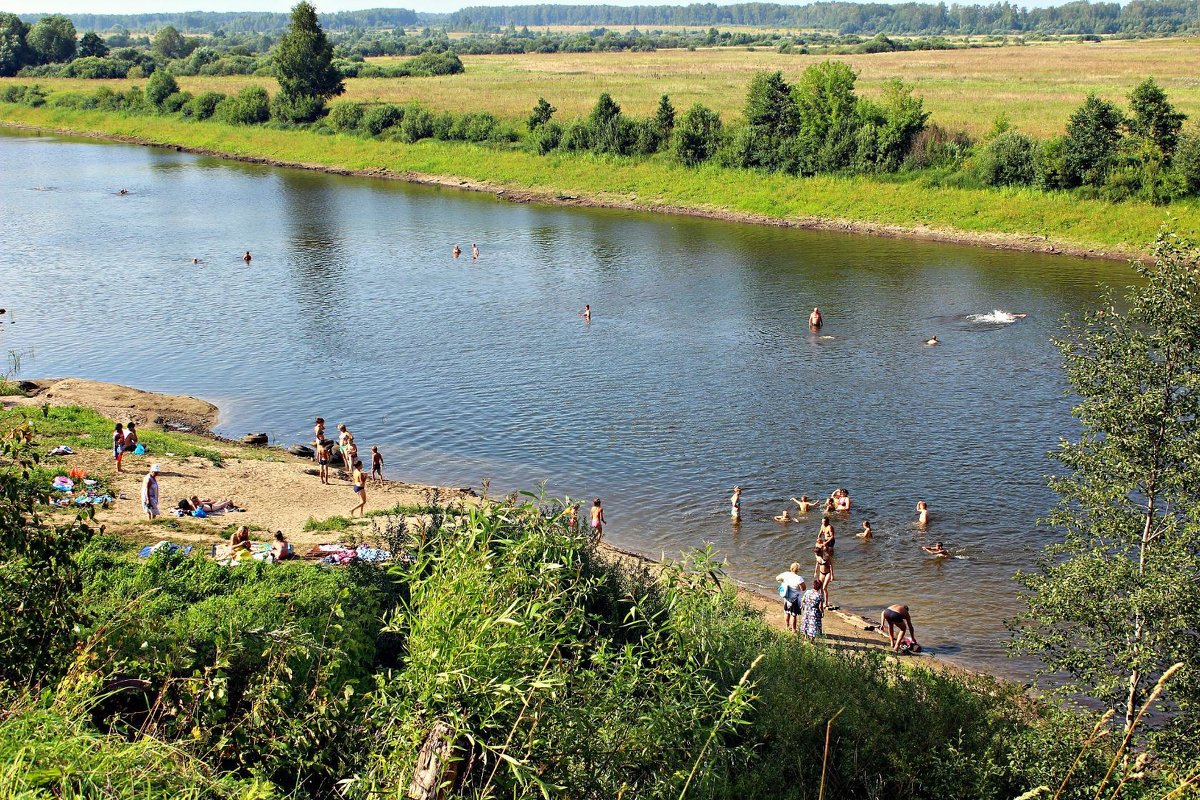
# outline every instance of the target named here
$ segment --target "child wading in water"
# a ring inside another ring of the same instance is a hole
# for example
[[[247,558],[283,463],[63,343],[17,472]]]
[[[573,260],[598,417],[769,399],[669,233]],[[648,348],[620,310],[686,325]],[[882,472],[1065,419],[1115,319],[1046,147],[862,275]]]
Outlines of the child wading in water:
[[[359,504],[351,510],[350,515],[352,518],[356,511],[362,516],[365,516],[365,508],[367,497],[365,489],[366,479],[366,475],[363,470],[363,465],[361,461],[355,461],[352,474],[353,490],[359,497]]]
[[[382,485],[384,481],[383,474],[383,458],[377,446],[372,446],[371,451],[372,467],[371,476],[377,485]]]

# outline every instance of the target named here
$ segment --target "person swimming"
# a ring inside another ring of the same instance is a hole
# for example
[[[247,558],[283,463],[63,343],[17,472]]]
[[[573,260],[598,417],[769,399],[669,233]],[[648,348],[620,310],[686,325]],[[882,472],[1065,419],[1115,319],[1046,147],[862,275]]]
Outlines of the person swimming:
[[[929,339],[924,342],[925,345],[930,346],[936,346],[940,343],[935,335]]]
[[[823,315],[818,307],[814,307],[813,311],[810,313],[808,321],[811,329],[818,330],[823,326]]]
[[[121,196],[127,195],[129,194],[129,190],[122,188],[116,193]]]
[[[922,546],[923,551],[932,556],[940,558],[948,557],[950,554],[944,547],[942,542],[938,541],[932,546]]]
[[[248,264],[252,261],[252,257],[251,252],[247,250],[241,259],[247,264]]]
[[[869,520],[863,520],[862,525],[862,530],[856,534],[857,537],[865,540],[869,540],[873,538],[873,532]]]
[[[800,500],[793,497],[791,499],[798,507],[798,513],[805,514],[809,513],[814,504],[806,495],[801,495]]]
[[[785,508],[781,513],[773,518],[775,522],[788,523],[796,521],[791,515],[789,510]]]
[[[193,257],[191,261],[192,265],[198,265],[200,262],[199,258]]]

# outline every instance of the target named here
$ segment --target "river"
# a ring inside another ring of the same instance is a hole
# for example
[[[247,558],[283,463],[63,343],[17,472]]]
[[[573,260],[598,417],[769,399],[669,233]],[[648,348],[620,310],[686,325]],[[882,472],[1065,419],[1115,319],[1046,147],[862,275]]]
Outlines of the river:
[[[886,603],[908,602],[924,642],[944,657],[1004,675],[1025,676],[1033,665],[1006,657],[1004,620],[1020,607],[1013,571],[1029,565],[1053,534],[1034,523],[1054,502],[1043,477],[1054,465],[1044,455],[1075,428],[1053,337],[1064,320],[1135,277],[1117,263],[628,212],[513,204],[488,195],[245,164],[180,152],[10,132],[0,133],[0,300],[16,323],[0,327],[0,349],[22,352],[24,375],[77,376],[202,397],[221,406],[219,432],[232,436],[262,429],[283,445],[308,439],[314,416],[348,423],[362,445],[379,444],[394,478],[455,485],[491,484],[493,494],[546,483],[549,494],[604,499],[611,543],[656,557],[713,542],[738,581],[773,593],[775,575],[797,559],[810,579],[818,516],[785,528],[771,519],[803,492],[815,498],[845,486],[854,500],[852,517],[839,521],[834,602],[875,616]],[[731,525],[728,496],[734,483],[744,486],[743,522]],[[941,540],[956,558],[930,560],[918,545]],[[925,532],[914,525],[917,499],[929,501],[933,520]],[[805,325],[814,305],[826,314],[820,336]],[[869,518],[876,537],[863,543],[852,533]],[[995,308],[1029,314],[1025,319],[986,318]],[[590,325],[579,314],[586,302],[594,311]]]

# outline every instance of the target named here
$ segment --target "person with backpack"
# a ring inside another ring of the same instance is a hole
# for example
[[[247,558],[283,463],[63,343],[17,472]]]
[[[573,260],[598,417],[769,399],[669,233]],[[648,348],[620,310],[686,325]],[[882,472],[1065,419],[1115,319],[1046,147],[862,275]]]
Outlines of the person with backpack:
[[[797,562],[793,562],[790,566],[788,571],[782,573],[776,577],[779,587],[779,593],[783,601],[783,608],[785,616],[785,623],[788,629],[798,634],[798,619],[800,612],[801,597],[805,590],[806,584],[800,573],[801,565]]]

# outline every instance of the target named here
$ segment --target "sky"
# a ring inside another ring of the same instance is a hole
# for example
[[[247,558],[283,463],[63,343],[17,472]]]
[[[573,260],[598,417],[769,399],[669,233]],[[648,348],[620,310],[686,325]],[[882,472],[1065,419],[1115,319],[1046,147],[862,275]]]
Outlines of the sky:
[[[19,13],[104,13],[111,14],[198,11],[266,11],[287,12],[297,0],[102,0],[0,0],[0,11]],[[321,13],[379,7],[400,7],[429,12],[450,12],[466,6],[487,5],[517,5],[547,2],[566,4],[582,4],[590,0],[414,0],[407,2],[387,0],[311,0]],[[595,0],[614,5],[660,4],[665,5],[683,5],[707,0]],[[1029,7],[1039,7],[1059,4],[1066,0],[1017,0],[1016,4]],[[739,0],[710,0],[725,5]],[[965,0],[965,2],[990,2],[990,0]],[[918,0],[925,2],[937,2],[937,0]]]

